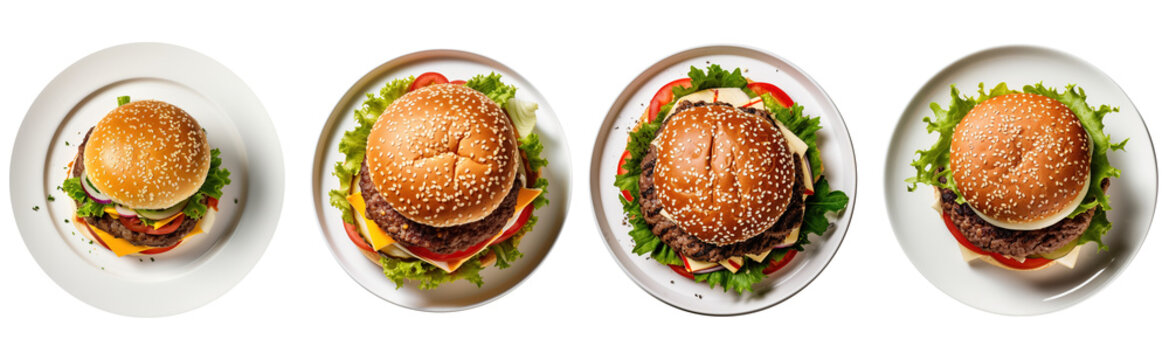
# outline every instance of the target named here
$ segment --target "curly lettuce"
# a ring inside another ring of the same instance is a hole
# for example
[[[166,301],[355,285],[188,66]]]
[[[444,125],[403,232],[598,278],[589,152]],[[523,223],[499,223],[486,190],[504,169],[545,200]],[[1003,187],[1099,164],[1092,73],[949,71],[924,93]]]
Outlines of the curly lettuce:
[[[207,198],[213,198],[218,199],[222,197],[222,188],[231,183],[230,175],[230,171],[221,167],[223,161],[220,157],[221,153],[219,149],[215,148],[210,151],[211,159],[208,174],[200,188],[187,202],[183,210],[184,215],[192,219],[199,219],[205,216],[208,208],[204,200]]]
[[[338,149],[346,158],[335,164],[333,174],[338,177],[340,187],[329,192],[330,204],[340,210],[346,223],[355,224],[353,209],[346,198],[351,193],[354,178],[358,173],[365,156],[365,149],[370,132],[375,122],[390,104],[408,92],[415,78],[411,76],[390,81],[376,94],[366,94],[366,98],[353,115],[358,127],[344,133]],[[509,239],[490,246],[474,259],[468,261],[453,272],[448,273],[441,269],[418,259],[404,259],[382,256],[380,262],[385,276],[401,289],[407,280],[417,281],[419,289],[433,289],[442,284],[462,279],[481,287],[484,282],[480,274],[484,257],[495,256],[494,266],[501,269],[509,267],[524,254],[517,249],[521,238],[533,228],[539,217],[531,216],[518,232]],[[478,75],[470,79],[465,85],[486,95],[502,107],[515,97],[516,90],[514,86],[503,83],[499,74],[493,73],[486,75]],[[518,139],[518,148],[525,153],[530,168],[537,173],[549,163],[542,156],[543,147],[538,134],[534,131]],[[549,202],[546,197],[548,182],[546,178],[539,177],[534,184],[543,191],[532,203],[536,210]]]
[[[1109,151],[1123,150],[1128,138],[1116,144],[1103,130],[1103,118],[1106,114],[1118,111],[1115,107],[1104,105],[1093,107],[1087,103],[1084,89],[1068,84],[1063,92],[1054,87],[1049,88],[1040,83],[1024,86],[1021,93],[1042,95],[1056,100],[1064,104],[1077,116],[1092,142],[1093,147],[1088,194],[1077,208],[1068,217],[1074,217],[1091,209],[1098,208],[1091,219],[1088,228],[1080,238],[1078,243],[1096,242],[1100,249],[1107,249],[1101,238],[1113,227],[1104,212],[1110,210],[1109,196],[1103,191],[1103,179],[1120,176],[1120,170],[1111,166],[1107,156]],[[1021,92],[1009,89],[1006,83],[1000,83],[988,92],[980,82],[977,97],[964,96],[951,84],[949,108],[943,108],[937,103],[929,104],[934,117],[925,117],[927,132],[940,134],[937,142],[928,149],[915,151],[916,158],[910,163],[916,170],[915,175],[907,179],[909,191],[915,191],[918,185],[924,185],[948,189],[955,193],[959,204],[966,203],[965,199],[956,186],[949,165],[950,156],[949,149],[955,127],[975,106],[993,97]],[[938,180],[939,176],[946,178],[944,183]]]
[[[640,194],[638,184],[641,173],[640,165],[667,115],[679,98],[705,89],[730,87],[742,89],[751,96],[758,95],[746,88],[749,82],[738,69],[728,71],[713,63],[704,71],[692,66],[689,75],[692,86],[688,87],[677,86],[672,91],[675,97],[670,103],[663,105],[656,118],[635,128],[630,134],[626,149],[631,156],[623,166],[625,173],[616,175],[614,186],[626,191],[633,197],[632,201],[620,198],[628,222],[632,228],[629,233],[634,243],[633,252],[639,255],[647,255],[664,265],[683,266],[681,256],[654,234],[642,215],[639,203]],[[822,163],[816,141],[816,131],[820,129],[820,118],[803,115],[803,107],[797,104],[785,108],[769,94],[763,94],[763,102],[774,118],[790,130],[809,146],[807,157],[813,176],[815,193],[805,199],[805,213],[797,242],[793,248],[803,252],[803,246],[809,243],[808,234],[822,235],[830,227],[826,214],[840,212],[847,206],[848,198],[842,191],[832,191],[827,181],[822,176]],[[770,264],[781,260],[787,251],[773,251],[761,263],[745,257],[743,266],[736,272],[724,269],[704,274],[694,274],[695,281],[708,283],[711,287],[720,286],[726,291],[733,290],[739,294],[752,290],[753,285],[763,280],[767,276],[762,272]]]

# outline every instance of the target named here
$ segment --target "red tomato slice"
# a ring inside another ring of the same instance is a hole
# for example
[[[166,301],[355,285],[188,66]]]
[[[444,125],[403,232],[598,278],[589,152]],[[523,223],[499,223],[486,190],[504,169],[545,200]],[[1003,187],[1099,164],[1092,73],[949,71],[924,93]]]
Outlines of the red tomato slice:
[[[683,266],[675,265],[669,265],[669,266],[673,271],[682,276],[689,279],[693,280],[695,279],[693,274],[686,270]]]
[[[208,198],[205,198],[205,204],[209,207],[217,211],[218,211],[218,207],[219,199],[210,197],[206,197]]]
[[[151,235],[164,235],[172,233],[178,229],[185,217],[186,216],[181,214],[169,223],[161,228],[155,229],[151,226],[145,225],[137,218],[117,217],[123,226],[132,231],[144,233]]]
[[[520,231],[530,218],[534,209],[533,205],[529,204],[521,210],[516,222],[510,227],[503,231],[501,234],[491,245],[497,244],[511,237]]]
[[[763,275],[769,275],[781,269],[790,263],[794,258],[798,252],[796,249],[790,249],[785,253],[784,257],[779,260],[773,260],[763,271]]]
[[[948,216],[941,215],[948,229],[961,245],[971,251],[981,255],[986,255],[990,256],[997,261],[1007,267],[1022,270],[1029,270],[1041,267],[1051,262],[1051,259],[1039,258],[1027,258],[1022,262],[1007,257],[1000,254],[986,251],[972,244],[960,232]]]
[[[181,240],[173,245],[168,247],[153,248],[141,251],[139,254],[148,255],[152,255],[161,254],[169,251],[179,246],[182,242]]]
[[[617,175],[622,175],[628,173],[628,170],[625,169],[624,166],[631,157],[631,153],[627,150],[625,150],[622,155],[620,160],[618,164]],[[633,201],[633,198],[630,192],[626,190],[621,191],[623,198],[627,201]]]
[[[756,82],[747,85],[748,88],[760,96],[764,94],[770,94],[785,107],[790,107],[794,102],[787,94],[778,87],[770,83]]]
[[[655,94],[650,103],[649,114],[646,121],[652,122],[656,119],[660,110],[661,106],[668,104],[673,100],[673,88],[679,86],[686,88],[691,86],[691,79],[687,78],[681,78],[668,83],[660,88]]]
[[[344,223],[344,227],[348,236],[353,243],[359,248],[366,251],[372,252],[376,252],[362,237],[356,225],[348,223]]]
[[[1054,260],[1043,258],[1027,258],[1022,262],[1012,259],[996,253],[991,255],[996,261],[998,261],[1004,265],[1011,268],[1023,270],[1032,270],[1046,265]]]
[[[466,83],[466,81],[464,80],[455,80],[450,82],[451,84],[460,85],[465,85]]]
[[[408,91],[413,91],[431,85],[448,83],[446,77],[439,73],[435,72],[426,72],[415,78]]]

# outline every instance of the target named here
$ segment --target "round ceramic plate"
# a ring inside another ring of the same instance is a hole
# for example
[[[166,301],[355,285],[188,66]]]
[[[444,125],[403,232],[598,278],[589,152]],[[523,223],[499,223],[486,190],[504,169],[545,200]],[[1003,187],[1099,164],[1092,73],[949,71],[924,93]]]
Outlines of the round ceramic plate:
[[[910,101],[891,138],[885,171],[885,194],[888,215],[903,250],[915,266],[931,283],[950,296],[973,307],[995,313],[1014,315],[1030,315],[1051,312],[1076,304],[1100,290],[1122,271],[1139,249],[1151,224],[1157,191],[1157,166],[1150,136],[1138,111],[1120,87],[1094,66],[1066,53],[1038,47],[1012,46],[984,50],[958,60],[930,79]],[[933,101],[949,107],[951,83],[966,95],[976,94],[981,81],[989,88],[1004,81],[1014,90],[1039,82],[1062,91],[1065,84],[1078,84],[1086,92],[1088,103],[1094,106],[1105,104],[1118,107],[1120,111],[1104,117],[1104,131],[1114,139],[1129,139],[1126,150],[1109,153],[1110,163],[1122,171],[1122,176],[1114,179],[1108,191],[1113,209],[1107,213],[1114,226],[1103,240],[1110,250],[1098,252],[1095,245],[1086,245],[1080,252],[1076,266],[1072,269],[1057,265],[1031,272],[1008,271],[980,261],[968,263],[963,261],[959,246],[931,205],[935,199],[931,188],[923,186],[910,193],[904,180],[915,175],[911,165],[915,150],[926,149],[937,141],[937,133],[927,134],[922,118],[933,115],[928,106]]]
[[[829,97],[812,78],[789,62],[772,54],[753,49],[733,46],[710,46],[687,50],[670,56],[653,65],[636,77],[615,100],[600,129],[594,146],[592,163],[590,167],[590,187],[597,224],[606,244],[617,262],[633,281],[659,300],[683,310],[710,315],[730,315],[750,313],[775,305],[792,296],[808,285],[828,264],[841,244],[851,218],[855,200],[856,178],[856,163],[850,137],[841,115]],[[660,87],[676,79],[686,77],[691,66],[704,69],[710,64],[717,64],[728,70],[740,68],[745,76],[753,80],[777,85],[799,104],[805,106],[805,114],[820,117],[823,128],[818,133],[818,144],[822,152],[824,175],[834,189],[844,191],[850,199],[848,206],[836,219],[830,218],[834,225],[822,236],[811,235],[811,243],[790,264],[754,286],[754,291],[738,294],[686,279],[651,258],[634,254],[632,238],[627,233],[632,229],[625,220],[618,189],[613,185],[619,159],[625,149],[628,132],[646,109],[646,105]]]
[[[557,238],[566,216],[571,188],[571,165],[564,133],[550,105],[531,83],[503,64],[477,54],[451,50],[430,50],[405,55],[382,64],[357,81],[338,102],[321,132],[316,152],[312,176],[314,201],[320,224],[328,247],[344,270],[364,288],[389,302],[412,309],[428,311],[454,311],[472,308],[501,297],[523,281],[544,259]],[[543,154],[550,164],[542,170],[542,176],[549,180],[547,197],[550,203],[533,213],[540,218],[533,230],[524,237],[519,248],[525,255],[506,269],[489,267],[481,272],[484,284],[480,288],[465,280],[442,284],[436,289],[420,290],[416,281],[407,281],[401,289],[383,275],[382,268],[365,258],[346,235],[341,212],[329,204],[329,191],[339,186],[338,179],[332,174],[335,163],[344,159],[338,148],[343,133],[358,126],[352,115],[369,93],[375,93],[392,80],[426,72],[440,72],[451,80],[468,79],[477,74],[501,73],[503,82],[517,87],[516,98],[538,103],[536,130],[544,147]]]
[[[247,274],[268,246],[280,213],[283,196],[283,159],[274,128],[259,100],[242,80],[221,64],[195,51],[169,44],[139,43],[112,47],[83,58],[62,72],[43,90],[29,110],[16,138],[10,176],[13,210],[24,241],[41,268],[64,289],[86,303],[114,313],[136,316],[160,316],[179,313],[204,305],[226,292]],[[211,147],[222,150],[223,167],[231,171],[231,184],[226,186],[211,231],[189,238],[183,245],[165,254],[120,257],[81,236],[72,219],[74,204],[59,188],[86,132],[117,105],[117,96],[165,101],[187,110],[206,130]]]

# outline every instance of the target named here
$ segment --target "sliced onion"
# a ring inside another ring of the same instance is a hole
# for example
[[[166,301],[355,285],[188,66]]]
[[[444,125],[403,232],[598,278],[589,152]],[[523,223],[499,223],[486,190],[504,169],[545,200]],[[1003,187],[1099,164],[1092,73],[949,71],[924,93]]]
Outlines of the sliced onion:
[[[692,272],[692,274],[702,274],[711,273],[717,271],[725,269],[722,265],[718,265],[707,269],[700,270]]]
[[[790,243],[792,244],[781,244],[777,245],[772,249],[782,249],[789,248],[795,245],[795,243]]]
[[[134,210],[138,216],[153,220],[162,220],[170,217],[182,211],[186,205],[188,200],[179,203],[167,209],[155,210],[144,210],[142,209]]]
[[[83,189],[88,196],[96,202],[100,204],[110,204],[112,201],[112,199],[102,194],[94,188],[93,188],[88,179],[86,175],[83,175],[81,181]]]
[[[124,207],[120,205],[115,205],[114,208],[117,213],[122,217],[127,218],[137,218],[138,214],[132,209]]]

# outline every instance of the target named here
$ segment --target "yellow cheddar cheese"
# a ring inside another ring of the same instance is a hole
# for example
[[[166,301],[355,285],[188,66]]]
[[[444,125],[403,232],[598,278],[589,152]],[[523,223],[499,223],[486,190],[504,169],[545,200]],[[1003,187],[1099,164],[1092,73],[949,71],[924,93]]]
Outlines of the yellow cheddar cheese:
[[[372,248],[377,251],[381,251],[388,246],[396,244],[398,249],[414,257],[427,262],[449,273],[455,271],[463,264],[476,257],[488,247],[485,246],[479,251],[462,258],[443,261],[439,261],[423,257],[408,251],[405,247],[389,236],[374,222],[365,217],[366,204],[360,192],[356,190],[348,196],[347,200],[354,209],[357,221],[363,222]],[[512,219],[516,218],[523,209],[527,206],[542,192],[538,189],[520,188]],[[502,235],[506,227],[486,242],[494,242]]]

